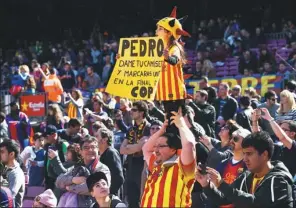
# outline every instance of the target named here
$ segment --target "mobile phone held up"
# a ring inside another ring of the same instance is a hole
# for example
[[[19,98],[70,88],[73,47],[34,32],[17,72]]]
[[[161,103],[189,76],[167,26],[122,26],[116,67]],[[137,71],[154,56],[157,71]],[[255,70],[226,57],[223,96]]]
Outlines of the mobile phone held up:
[[[54,145],[51,145],[47,148],[53,150],[54,151],[58,150],[57,149]]]
[[[199,166],[201,170],[199,170],[200,174],[205,175],[207,175],[206,167],[208,167],[204,164],[200,163],[197,165]]]

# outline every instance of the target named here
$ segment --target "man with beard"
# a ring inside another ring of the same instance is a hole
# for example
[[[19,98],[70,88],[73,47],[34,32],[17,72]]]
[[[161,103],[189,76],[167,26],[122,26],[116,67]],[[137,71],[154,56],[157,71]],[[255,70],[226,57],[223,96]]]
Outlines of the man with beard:
[[[91,91],[95,91],[95,89],[99,88],[101,83],[101,79],[99,75],[96,73],[94,71],[93,67],[89,66],[87,69],[87,74],[85,78],[85,81],[87,81],[89,85],[89,88]]]
[[[13,140],[15,140],[19,142],[22,149],[29,145],[31,134],[33,137],[33,131],[32,131],[28,116],[24,113],[20,111],[19,106],[16,102],[12,102],[10,105],[11,109],[11,113],[6,116],[6,122],[8,126],[8,130],[9,138]]]
[[[14,199],[14,206],[12,207],[22,207],[22,203],[25,191],[25,177],[23,172],[19,164],[16,159],[18,158],[19,154],[19,148],[18,144],[14,141],[10,140],[5,140],[4,142],[0,143],[0,159],[1,163],[5,165],[4,176],[5,179],[7,179],[8,185]],[[3,182],[3,180],[2,179],[1,182],[1,186]]]

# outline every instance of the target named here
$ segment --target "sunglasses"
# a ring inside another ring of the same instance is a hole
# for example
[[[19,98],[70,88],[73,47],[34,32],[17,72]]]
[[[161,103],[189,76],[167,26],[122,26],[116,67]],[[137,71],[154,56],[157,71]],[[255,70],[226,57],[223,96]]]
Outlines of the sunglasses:
[[[222,130],[227,130],[231,129],[227,126],[225,126],[220,129]]]

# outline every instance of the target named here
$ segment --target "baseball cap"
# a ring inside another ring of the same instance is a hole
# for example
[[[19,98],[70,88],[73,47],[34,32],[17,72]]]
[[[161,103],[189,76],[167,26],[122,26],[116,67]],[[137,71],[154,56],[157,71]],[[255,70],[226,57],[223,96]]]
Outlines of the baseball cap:
[[[45,137],[49,135],[53,135],[51,134],[57,133],[57,128],[53,125],[48,125],[48,127],[47,125],[43,134],[44,138]]]
[[[20,105],[16,102],[14,101],[9,104],[10,107],[18,106]]]
[[[35,200],[36,201],[48,207],[56,207],[57,205],[57,199],[51,189],[47,189],[46,191],[36,197]]]
[[[104,179],[107,183],[108,185],[107,175],[106,177],[105,173],[100,171],[101,172],[96,172],[92,174],[86,179],[86,183],[89,190],[90,191],[92,190],[95,184],[96,183],[102,179]]]

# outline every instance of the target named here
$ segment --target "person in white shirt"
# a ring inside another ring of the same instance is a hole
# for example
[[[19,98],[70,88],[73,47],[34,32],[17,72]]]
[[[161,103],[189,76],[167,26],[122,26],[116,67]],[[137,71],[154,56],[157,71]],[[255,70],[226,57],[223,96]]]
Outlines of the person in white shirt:
[[[44,169],[43,171],[44,165],[44,160],[45,152],[43,148],[43,141],[44,139],[41,133],[37,133],[36,132],[33,138],[34,140],[34,146],[28,146],[24,149],[20,155],[21,158],[24,163],[25,164],[29,174],[29,186],[40,186],[43,184],[44,178]]]

